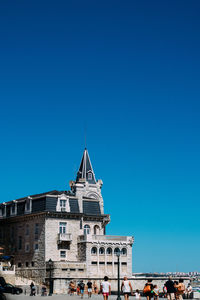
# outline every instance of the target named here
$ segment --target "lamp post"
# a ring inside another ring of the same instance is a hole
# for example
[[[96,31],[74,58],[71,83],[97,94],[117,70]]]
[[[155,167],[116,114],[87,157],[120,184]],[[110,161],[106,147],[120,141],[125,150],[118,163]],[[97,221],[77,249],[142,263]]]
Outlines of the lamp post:
[[[53,292],[53,285],[52,276],[53,262],[51,259],[51,257],[48,262],[49,270],[49,296],[52,296]]]
[[[120,253],[121,255],[120,251],[120,250],[116,252],[116,255],[118,259],[118,293],[117,300],[121,300],[120,293]]]

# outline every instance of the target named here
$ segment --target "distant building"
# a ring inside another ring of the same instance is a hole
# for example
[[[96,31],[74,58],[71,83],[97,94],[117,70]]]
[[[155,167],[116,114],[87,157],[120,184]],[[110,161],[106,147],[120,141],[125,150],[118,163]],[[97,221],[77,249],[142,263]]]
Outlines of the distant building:
[[[13,255],[13,262],[16,266],[16,276],[41,282],[49,278],[49,269],[48,262],[50,258],[53,262],[52,276],[54,279],[54,290],[61,293],[66,285],[66,279],[77,278],[77,279],[84,278],[99,279],[106,275],[112,278],[117,278],[117,259],[116,254],[120,249],[121,253],[121,262],[120,267],[122,276],[126,275],[130,277],[132,274],[132,252],[133,236],[105,236],[106,226],[110,221],[110,216],[104,213],[104,205],[101,190],[103,184],[101,180],[96,180],[87,149],[85,149],[83,155],[78,173],[75,181],[70,182],[71,191],[52,191],[45,193],[30,196],[7,202],[0,204],[0,244],[3,244],[5,248],[5,255]]]

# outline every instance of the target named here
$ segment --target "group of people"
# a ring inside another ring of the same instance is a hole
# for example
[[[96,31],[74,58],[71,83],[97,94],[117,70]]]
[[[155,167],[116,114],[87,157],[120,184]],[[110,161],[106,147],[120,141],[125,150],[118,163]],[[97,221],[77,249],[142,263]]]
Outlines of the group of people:
[[[81,297],[82,299],[85,291],[85,284],[82,279],[79,283],[78,281],[77,287],[76,284],[72,281],[70,281],[69,286],[69,293],[70,295],[74,295],[75,292],[77,295],[81,295]],[[96,282],[93,283],[89,280],[86,285],[87,287],[88,298],[90,298],[92,294],[93,289],[95,294],[99,292],[98,291],[97,287]]]
[[[173,281],[171,277],[169,277],[168,281],[164,284],[163,291],[165,297],[169,300],[183,300],[183,294],[186,294],[186,297],[189,298],[192,291],[192,287],[190,283],[188,285],[186,289],[184,283],[183,279],[179,279],[179,281]],[[152,280],[149,279],[145,285],[143,292],[147,299],[148,300],[149,300],[152,298],[154,298],[154,300],[158,300],[160,291],[159,290],[157,286],[152,284]]]

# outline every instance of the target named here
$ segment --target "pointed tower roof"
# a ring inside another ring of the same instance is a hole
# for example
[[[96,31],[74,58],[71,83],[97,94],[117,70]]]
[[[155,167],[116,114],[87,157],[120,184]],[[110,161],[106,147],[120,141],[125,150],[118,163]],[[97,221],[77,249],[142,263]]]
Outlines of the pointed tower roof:
[[[93,170],[91,162],[89,156],[88,150],[85,148],[81,162],[78,173],[77,172],[76,182],[77,182],[81,179],[90,183],[96,183],[95,175]]]

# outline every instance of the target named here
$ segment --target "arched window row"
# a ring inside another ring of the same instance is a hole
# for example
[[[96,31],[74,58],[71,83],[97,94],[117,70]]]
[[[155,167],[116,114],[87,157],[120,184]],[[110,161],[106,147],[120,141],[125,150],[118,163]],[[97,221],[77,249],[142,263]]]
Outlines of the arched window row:
[[[110,247],[109,247],[105,249],[104,247],[99,247],[101,248],[97,249],[97,247],[92,247],[91,252],[91,254],[96,255],[97,255],[98,250],[99,251],[99,254],[102,255],[106,254],[108,255],[112,255],[113,251],[113,249]],[[115,249],[114,247],[114,255],[117,255],[120,251],[120,255],[125,256],[127,255],[127,249],[125,248],[119,249],[117,246]]]
[[[91,233],[91,229],[89,225],[87,224],[85,225],[84,226],[84,235],[86,235]],[[100,233],[100,229],[99,225],[95,225],[93,229],[93,234],[95,235],[99,235]]]

